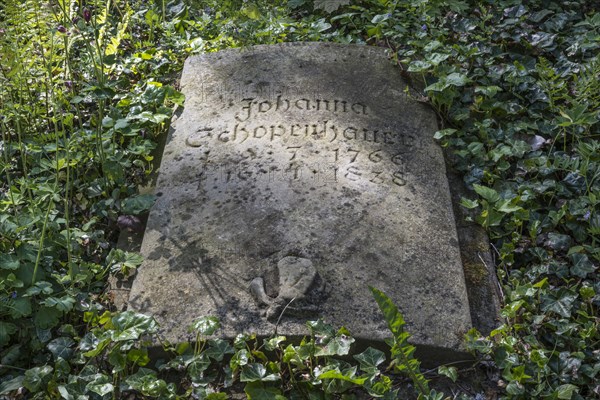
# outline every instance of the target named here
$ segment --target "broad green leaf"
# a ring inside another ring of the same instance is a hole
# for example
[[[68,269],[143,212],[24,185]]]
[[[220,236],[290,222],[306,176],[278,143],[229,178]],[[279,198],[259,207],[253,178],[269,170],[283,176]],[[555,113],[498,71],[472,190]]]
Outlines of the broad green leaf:
[[[355,339],[347,335],[343,334],[339,334],[335,336],[328,339],[324,340],[324,345],[317,345],[317,350],[315,354],[317,356],[346,355],[349,353],[352,343],[354,343]]]
[[[357,355],[352,356],[359,362],[361,370],[371,375],[375,374],[379,372],[378,366],[386,360],[385,353],[372,347],[368,347],[365,351]]]
[[[282,361],[287,364],[288,363],[294,364],[295,365],[302,366],[303,364],[303,360],[298,351],[296,347],[290,344],[285,348]]]
[[[144,368],[140,368],[136,373],[129,376],[125,378],[125,382],[132,390],[142,391],[144,387],[148,381],[153,381],[158,380],[156,372],[150,369]]]
[[[217,317],[207,316],[209,317],[202,317],[195,320],[190,326],[189,331],[205,336],[212,335],[216,330],[220,328],[220,323]]]
[[[17,332],[17,327],[15,324],[7,322],[1,321],[0,322],[0,345],[4,345],[8,343],[11,335],[16,332]]]
[[[259,8],[254,4],[249,3],[246,7],[242,9],[242,12],[251,19],[256,20],[258,20],[261,16]]]
[[[441,130],[435,132],[434,137],[435,139],[439,140],[447,136],[450,136],[454,134],[454,133],[458,131],[456,129],[449,128]]]
[[[210,359],[205,354],[201,354],[198,356],[194,357],[193,361],[187,366],[187,373],[191,380],[195,383],[202,383],[204,380],[204,374],[206,370],[207,370],[211,363]]]
[[[55,360],[59,358],[59,357],[69,361],[74,351],[75,341],[69,337],[59,337],[50,341],[47,346],[49,351],[53,354]]]
[[[497,208],[498,211],[505,213],[512,213],[523,209],[523,208],[517,205],[518,199],[508,199],[500,202]]]
[[[23,385],[32,392],[36,392],[44,387],[44,383],[49,379],[53,369],[51,366],[45,365],[40,367],[35,367],[25,371],[25,376],[23,381]]]
[[[473,184],[473,187],[476,193],[486,200],[490,203],[495,203],[499,201],[500,197],[498,193],[494,189],[484,186],[476,184]]]
[[[156,196],[154,195],[144,194],[146,195],[139,195],[132,197],[126,199],[122,201],[121,210],[122,214],[133,215],[138,215],[149,210],[154,204],[156,200]]]
[[[114,387],[111,382],[112,381],[110,377],[106,375],[100,373],[95,375],[93,381],[92,381],[86,385],[86,389],[101,396],[103,396],[113,392],[114,391]]]
[[[115,124],[113,128],[117,130],[124,129],[129,126],[129,120],[127,119],[118,119]]]
[[[321,9],[326,12],[330,13],[336,10],[340,7],[351,3],[351,0],[315,0],[314,3],[314,9]]]
[[[331,28],[331,24],[330,24],[323,18],[316,21],[311,24],[311,28],[315,29],[316,31],[321,32],[325,31]]]
[[[0,395],[4,395],[9,393],[20,389],[24,386],[23,384],[25,377],[23,374],[9,380],[4,381],[0,383]]]
[[[159,326],[153,317],[131,311],[126,311],[115,315],[112,319],[112,323],[116,330],[113,334],[112,340],[117,341],[136,340],[143,334],[148,334],[155,333]]]
[[[222,361],[226,354],[234,354],[235,350],[229,343],[227,340],[219,339],[214,340],[208,340],[209,347],[203,352],[208,356],[212,358],[217,361]]]
[[[390,14],[386,14],[380,14],[376,15],[372,18],[371,23],[376,24],[385,21],[390,18]]]
[[[426,87],[425,89],[426,93],[428,91],[440,92],[446,89],[451,86],[460,87],[465,85],[471,81],[466,75],[454,72],[448,75],[439,79],[439,81]]]
[[[494,95],[502,90],[500,87],[496,86],[479,86],[475,87],[475,93],[480,93],[488,97],[493,97]]]
[[[437,53],[433,53],[429,55],[428,54],[427,59],[433,66],[437,66],[438,65],[450,57],[450,54]]]
[[[372,396],[378,398],[382,398],[391,400],[394,399],[394,400],[399,398],[395,392],[391,391],[392,387],[392,381],[389,377],[385,375],[380,375],[376,381],[369,381],[365,382],[364,386],[368,393]]]
[[[135,364],[140,366],[144,366],[148,364],[150,361],[147,348],[140,348],[142,349],[133,348],[127,352],[127,360]]]
[[[48,307],[53,307],[60,311],[64,313],[71,311],[75,303],[75,299],[68,295],[61,298],[53,297],[49,297],[44,300],[41,303]]]
[[[410,63],[408,67],[408,72],[423,72],[428,70],[432,67],[432,63],[427,61],[419,60],[415,60]]]
[[[246,349],[241,349],[236,352],[232,357],[230,361],[230,367],[232,370],[236,370],[240,367],[248,364],[249,358],[249,351]]]
[[[445,376],[449,378],[454,382],[456,382],[458,375],[457,369],[454,367],[450,367],[442,365],[443,366],[439,366],[438,371],[439,374]]]
[[[245,387],[244,390],[249,400],[286,400],[286,398],[282,395],[280,390],[274,387],[267,386],[260,382],[248,382]]]
[[[116,346],[109,350],[108,356],[108,360],[112,368],[112,372],[113,374],[124,371],[127,365],[127,358],[119,346]]]
[[[18,319],[30,315],[32,312],[31,300],[26,297],[21,297],[14,300],[10,302],[10,306],[9,306],[11,317],[14,319]]]
[[[266,381],[264,382],[272,381],[276,381],[280,379],[279,375],[275,374],[268,374],[265,366],[261,364],[257,363],[254,363],[245,365],[241,368],[240,381],[243,382],[251,382]]]
[[[280,344],[286,340],[286,336],[278,336],[268,339],[265,339],[264,343],[266,351],[273,351],[278,348]]]
[[[20,263],[19,259],[16,255],[10,254],[0,254],[0,269],[15,270],[19,268]]]
[[[570,257],[572,261],[573,265],[570,270],[572,274],[581,278],[586,278],[588,274],[592,273],[598,268],[589,259],[586,254],[577,253],[573,253]]]
[[[572,292],[567,289],[561,289],[556,292],[550,295],[546,295],[542,296],[542,311],[552,311],[568,319],[571,315],[571,311],[573,304],[577,298],[577,294]]]
[[[558,399],[562,399],[567,400],[571,399],[574,393],[578,393],[579,392],[579,388],[575,385],[571,384],[563,384],[558,387],[555,392],[557,396]]]
[[[310,331],[312,335],[317,336],[325,337],[329,337],[335,335],[335,329],[330,325],[324,322],[324,321],[320,319],[316,321],[308,321],[306,324]]]
[[[468,209],[473,209],[479,206],[479,202],[477,200],[473,200],[463,197],[462,196],[460,203],[463,206]]]
[[[39,308],[37,312],[35,312],[34,317],[34,322],[36,326],[41,329],[48,329],[53,327],[57,325],[61,316],[62,316],[62,312],[53,307],[44,307]]]
[[[553,232],[549,232],[547,240],[544,243],[545,246],[550,248],[556,251],[567,251],[571,246],[572,242],[572,238],[568,235],[561,234]]]

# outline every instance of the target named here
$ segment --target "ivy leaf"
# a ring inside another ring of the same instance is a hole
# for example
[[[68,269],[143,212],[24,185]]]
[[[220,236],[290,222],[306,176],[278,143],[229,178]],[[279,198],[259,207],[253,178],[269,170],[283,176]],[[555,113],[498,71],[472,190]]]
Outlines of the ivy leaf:
[[[311,28],[312,28],[319,32],[323,32],[331,28],[331,24],[327,22],[326,21],[326,20],[322,18],[316,21],[311,24]]]
[[[242,371],[240,375],[240,382],[257,382],[261,381],[265,382],[272,381],[276,381],[280,379],[279,375],[275,374],[268,374],[265,366],[261,364],[257,363],[251,363],[253,364],[248,364],[242,367]]]
[[[25,376],[23,375],[19,375],[12,379],[0,383],[0,395],[4,395],[8,394],[13,391],[21,389],[23,387],[23,383]]]
[[[268,351],[273,351],[278,348],[280,343],[284,342],[287,338],[284,336],[277,336],[267,340],[266,338],[264,341],[265,349]]]
[[[573,265],[570,270],[571,274],[572,274],[581,278],[585,278],[589,273],[593,273],[597,267],[591,262],[586,254],[576,253],[571,254],[571,258]]]
[[[477,200],[473,200],[463,197],[462,196],[460,203],[462,206],[468,209],[473,209],[479,206],[479,202]]]
[[[578,392],[578,387],[572,384],[564,384],[562,385],[561,385],[556,389],[555,394],[556,394],[558,399],[561,399],[568,400],[572,398],[573,394]]]
[[[115,387],[110,383],[111,379],[107,376],[103,374],[97,374],[94,380],[86,385],[86,390],[90,391],[99,395],[103,396],[113,392]]]
[[[131,311],[126,311],[116,315],[112,318],[112,322],[117,331],[113,335],[113,340],[116,341],[137,340],[142,334],[154,333],[158,329],[158,325],[154,318],[149,316]]]
[[[217,317],[207,316],[209,317],[202,317],[195,320],[194,321],[189,328],[189,331],[205,336],[209,336],[213,334],[216,330],[220,328],[220,323]]]
[[[144,389],[148,382],[154,382],[158,380],[157,376],[155,371],[141,367],[136,373],[129,376],[125,379],[126,384],[129,385],[130,389],[141,391]]]
[[[335,329],[330,325],[324,322],[324,321],[320,319],[316,321],[308,321],[306,324],[310,331],[312,335],[317,336],[327,337],[335,335]]]
[[[35,393],[39,390],[44,386],[44,382],[48,376],[52,373],[53,369],[51,366],[45,365],[44,366],[31,368],[25,372],[25,376],[23,381],[23,385],[30,391]]]
[[[10,335],[11,335],[17,331],[17,326],[14,324],[8,322],[0,321],[0,346],[3,346],[9,342]]]
[[[408,72],[423,72],[428,70],[434,65],[428,61],[419,60],[415,60],[410,63],[408,67]]]
[[[315,0],[314,3],[314,8],[315,10],[320,9],[328,13],[330,13],[338,9],[339,7],[350,4],[352,0]]]
[[[476,193],[486,200],[490,203],[495,203],[499,201],[500,199],[498,192],[491,188],[484,186],[476,184],[473,184],[473,187]]]
[[[150,361],[150,359],[148,355],[148,350],[145,348],[140,349],[134,348],[127,353],[127,360],[135,364],[140,366],[144,366],[148,364]]]
[[[571,315],[571,309],[578,295],[567,289],[560,289],[555,293],[551,293],[550,295],[546,295],[542,296],[542,311],[552,311],[568,319]]]
[[[352,343],[354,343],[355,339],[343,332],[339,332],[334,336],[324,340],[325,346],[319,346],[315,354],[317,356],[345,355],[349,353]]]
[[[508,199],[503,201],[498,205],[497,210],[501,212],[506,214],[515,212],[523,209],[523,208],[515,204],[519,200],[517,199]]]
[[[187,373],[191,380],[195,383],[200,383],[204,381],[204,373],[208,368],[210,366],[211,362],[208,356],[203,353],[199,355],[194,357],[192,362],[190,362],[187,368]]]
[[[138,215],[150,209],[154,204],[156,200],[156,195],[144,194],[146,195],[140,195],[128,198],[122,201],[121,210],[123,214],[129,214]]]
[[[59,337],[52,340],[47,345],[48,349],[53,355],[55,359],[62,358],[66,360],[70,359],[74,351],[72,347],[75,343],[74,340],[68,337]]]
[[[62,314],[62,312],[57,309],[53,307],[48,307],[44,306],[39,308],[37,312],[34,315],[34,323],[38,328],[43,329],[48,329],[53,327],[57,325]]]
[[[18,319],[30,315],[32,312],[31,300],[25,297],[21,297],[16,299],[11,302],[10,312],[12,319]]]
[[[571,237],[569,235],[559,234],[554,232],[550,232],[547,239],[544,243],[545,246],[550,248],[556,251],[567,251],[571,247],[572,241]]]
[[[19,268],[20,264],[19,258],[15,255],[9,254],[0,254],[0,269],[13,270],[15,270]]]
[[[441,77],[438,81],[426,87],[424,91],[429,91],[440,92],[446,89],[451,86],[460,87],[464,86],[471,81],[467,76],[467,75],[454,72],[445,77]]]
[[[253,20],[258,20],[261,16],[259,8],[254,4],[250,4],[241,10],[249,18]]]
[[[455,367],[451,367],[443,366],[443,365],[438,368],[438,373],[445,376],[449,378],[454,382],[456,382],[458,375],[457,369]]]
[[[208,349],[205,350],[205,354],[210,357],[217,361],[222,361],[226,354],[234,354],[235,350],[226,340],[219,339],[217,340],[210,340]]]
[[[379,373],[378,366],[386,360],[385,353],[372,347],[368,347],[365,351],[358,355],[354,355],[354,359],[355,359],[359,362],[361,370],[369,374],[374,375]]]
[[[450,136],[454,134],[454,133],[458,131],[456,129],[449,128],[441,130],[435,132],[434,137],[437,140],[439,140],[447,136]]]
[[[249,400],[286,400],[286,398],[282,395],[280,390],[274,387],[265,386],[262,382],[250,382],[245,386],[244,390]]]
[[[61,298],[49,297],[43,301],[41,303],[48,307],[53,307],[60,311],[64,313],[71,311],[75,303],[75,299],[68,295]]]

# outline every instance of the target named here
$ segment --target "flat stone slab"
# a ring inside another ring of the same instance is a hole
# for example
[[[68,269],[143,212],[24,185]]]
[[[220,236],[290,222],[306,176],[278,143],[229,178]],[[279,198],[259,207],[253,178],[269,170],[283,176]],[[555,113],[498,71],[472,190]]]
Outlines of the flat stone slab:
[[[307,334],[305,321],[321,317],[335,326],[346,326],[356,339],[379,340],[391,336],[367,287],[372,286],[384,291],[402,310],[415,344],[435,348],[460,349],[464,333],[472,326],[456,228],[442,151],[432,138],[437,126],[435,113],[407,96],[401,72],[390,63],[383,49],[356,45],[300,43],[224,51],[188,58],[180,81],[187,100],[183,114],[176,122],[165,148],[156,189],[158,199],[149,216],[141,251],[145,258],[130,292],[129,307],[155,316],[170,341],[188,340],[187,326],[198,316],[215,315],[222,321],[221,336],[232,337],[241,332],[255,332],[264,337],[273,333],[278,320],[278,333],[291,336]]]

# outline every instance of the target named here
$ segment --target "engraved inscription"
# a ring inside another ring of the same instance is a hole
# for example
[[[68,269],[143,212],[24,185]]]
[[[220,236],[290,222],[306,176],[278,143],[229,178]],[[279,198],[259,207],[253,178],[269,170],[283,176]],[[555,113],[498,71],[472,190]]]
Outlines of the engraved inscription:
[[[346,125],[321,118],[326,113],[341,116],[345,114],[368,117],[370,113],[368,106],[362,103],[336,99],[310,98],[303,97],[291,98],[279,95],[274,99],[243,98],[238,105],[238,110],[230,124],[224,128],[200,127],[193,135],[186,139],[186,144],[191,147],[200,147],[203,141],[209,140],[217,143],[238,144],[249,144],[256,141],[281,142],[289,164],[255,168],[245,165],[215,167],[209,163],[201,175],[202,179],[211,178],[226,183],[236,179],[257,179],[293,181],[307,179],[324,182],[337,182],[339,177],[355,182],[362,181],[377,185],[385,184],[400,187],[407,185],[407,176],[405,168],[406,159],[422,148],[415,131],[406,130],[398,131],[357,126],[352,123]],[[308,155],[313,160],[316,154],[310,142],[321,142],[325,145],[338,144],[334,149],[326,149],[321,156],[325,163],[334,162],[326,167],[322,165],[305,166],[301,161]],[[301,122],[285,119],[268,125],[255,120],[264,115],[272,113],[284,114],[288,112],[295,116],[306,114]],[[248,148],[253,157],[261,160],[261,155]],[[313,121],[305,121],[313,114],[318,118]]]
[[[308,112],[313,111],[326,111],[334,113],[353,113],[359,115],[368,115],[367,108],[363,103],[348,103],[347,101],[334,99],[334,100],[317,99],[313,100],[305,98],[291,99],[284,98],[280,95],[273,101],[267,100],[259,101],[254,98],[246,98],[241,101],[243,105],[240,110],[235,116],[235,121],[244,122],[259,114],[264,114],[275,111],[281,112],[294,111]]]

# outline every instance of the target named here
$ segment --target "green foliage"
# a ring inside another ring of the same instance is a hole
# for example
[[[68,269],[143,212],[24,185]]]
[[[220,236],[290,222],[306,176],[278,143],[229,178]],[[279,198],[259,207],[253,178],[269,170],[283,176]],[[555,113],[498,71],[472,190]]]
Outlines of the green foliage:
[[[381,372],[384,354],[372,348],[350,359],[353,340],[345,329],[336,330],[319,321],[309,323],[310,337],[295,346],[276,336],[259,345],[254,337],[241,335],[232,343],[209,338],[219,327],[215,318],[198,319],[191,329],[197,340],[167,348],[173,356],[154,369],[146,345],[147,336],[155,338],[156,324],[151,318],[132,313],[112,313],[109,299],[103,293],[108,272],[128,274],[142,262],[141,257],[114,248],[119,229],[118,220],[131,221],[151,208],[154,198],[137,194],[137,188],[154,169],[152,152],[159,136],[165,134],[174,109],[183,105],[184,98],[176,89],[176,78],[187,55],[226,48],[289,41],[332,41],[386,46],[421,102],[430,102],[445,122],[436,136],[474,193],[461,204],[473,210],[474,220],[486,228],[495,246],[503,294],[502,324],[487,337],[471,330],[466,342],[483,360],[501,370],[505,398],[591,399],[600,392],[599,324],[600,286],[598,279],[600,227],[600,59],[600,10],[595,2],[512,1],[480,2],[465,0],[424,1],[210,0],[187,3],[127,1],[54,2],[6,0],[0,10],[0,394],[26,388],[33,398],[109,398],[133,392],[156,398],[223,398],[233,383],[243,381],[248,398],[332,398],[360,387],[374,397],[395,398],[392,379]],[[393,368],[409,376],[424,397],[441,398],[428,389],[395,306],[381,292],[373,291],[393,334]],[[167,381],[168,372],[183,372],[186,379],[178,384]],[[438,373],[456,379],[455,369],[443,366]]]

